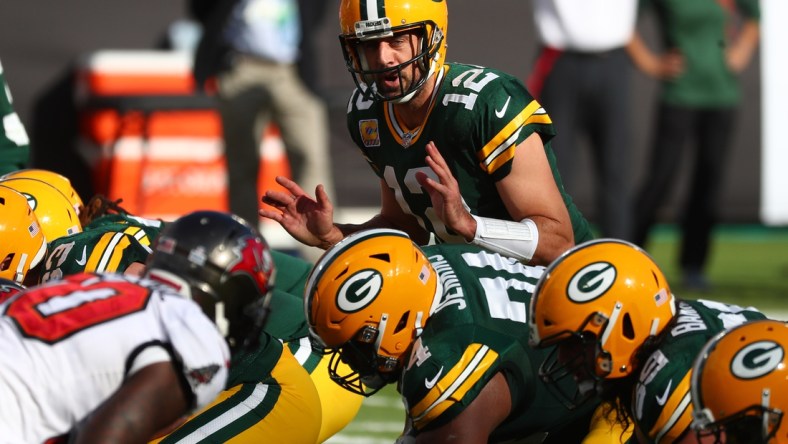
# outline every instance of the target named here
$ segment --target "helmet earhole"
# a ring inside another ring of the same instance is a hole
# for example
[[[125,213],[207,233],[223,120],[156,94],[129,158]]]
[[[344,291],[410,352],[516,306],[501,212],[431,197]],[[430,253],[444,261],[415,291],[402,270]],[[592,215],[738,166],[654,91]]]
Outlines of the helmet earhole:
[[[406,311],[400,319],[395,329],[394,334],[395,334],[399,332],[404,329],[407,325],[408,319],[409,319],[410,311]]]
[[[625,313],[622,320],[622,334],[626,339],[632,340],[635,338],[635,334],[633,325],[631,317],[629,313]]]

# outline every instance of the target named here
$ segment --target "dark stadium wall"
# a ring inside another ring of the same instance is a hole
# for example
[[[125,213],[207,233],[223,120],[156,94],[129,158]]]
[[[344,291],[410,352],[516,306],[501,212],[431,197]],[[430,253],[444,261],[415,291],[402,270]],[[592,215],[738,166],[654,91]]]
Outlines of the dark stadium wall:
[[[186,7],[183,1],[138,0],[131,2],[84,0],[53,2],[38,0],[10,0],[4,2],[0,30],[0,57],[20,116],[32,138],[35,166],[64,172],[76,180],[77,189],[82,193],[91,192],[86,169],[75,154],[76,125],[73,84],[74,67],[80,55],[102,49],[151,49],[159,46],[169,23],[185,16]],[[489,66],[505,70],[524,79],[528,75],[536,50],[530,5],[522,0],[494,0],[490,2],[457,1],[450,4],[448,60]],[[331,105],[331,149],[338,160],[334,162],[337,192],[336,203],[342,206],[374,206],[378,204],[377,180],[350,143],[344,123],[345,101],[353,83],[345,70],[337,38],[336,12],[338,0],[325,0],[331,3],[324,18],[308,32],[314,37],[314,49],[306,67],[318,81],[315,86]],[[758,54],[743,76],[744,102],[730,160],[721,217],[725,223],[758,223],[760,164],[760,91]],[[632,167],[633,178],[641,178],[647,166],[643,157],[649,135],[655,96],[655,82],[635,73],[632,98],[636,111],[634,127],[636,160]],[[575,192],[574,198],[593,221],[594,215],[591,175],[586,173],[581,179],[583,192]],[[687,175],[683,174],[674,196],[661,214],[666,220],[673,219]],[[645,38],[654,43],[654,32],[647,21]],[[587,150],[583,150],[579,160],[588,165]]]

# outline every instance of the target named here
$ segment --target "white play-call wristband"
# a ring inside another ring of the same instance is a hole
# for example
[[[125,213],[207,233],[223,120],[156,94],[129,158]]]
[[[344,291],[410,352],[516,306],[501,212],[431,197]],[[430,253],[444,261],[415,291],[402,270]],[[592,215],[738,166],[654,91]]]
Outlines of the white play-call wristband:
[[[538,243],[538,232],[536,224],[530,219],[526,218],[519,222],[488,218],[471,215],[477,221],[477,227],[474,238],[471,243],[526,263],[532,259]]]

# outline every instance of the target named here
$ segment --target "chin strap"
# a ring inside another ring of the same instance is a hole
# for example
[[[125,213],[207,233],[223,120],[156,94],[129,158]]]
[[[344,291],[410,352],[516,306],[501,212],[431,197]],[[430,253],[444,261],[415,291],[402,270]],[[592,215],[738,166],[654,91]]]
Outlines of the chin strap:
[[[537,247],[539,235],[536,224],[531,219],[525,218],[519,222],[488,218],[471,215],[477,221],[477,228],[473,239],[471,243],[526,263],[531,260]]]

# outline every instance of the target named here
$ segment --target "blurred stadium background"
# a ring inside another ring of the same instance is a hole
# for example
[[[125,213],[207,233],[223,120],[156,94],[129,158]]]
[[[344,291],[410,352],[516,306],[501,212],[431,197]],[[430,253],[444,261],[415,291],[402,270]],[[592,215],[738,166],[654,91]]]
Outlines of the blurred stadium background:
[[[90,174],[77,152],[78,113],[83,111],[75,100],[75,74],[84,56],[101,51],[128,51],[161,48],[168,28],[186,15],[185,0],[165,2],[142,0],[131,2],[84,0],[51,3],[38,0],[9,0],[3,3],[3,25],[0,29],[0,55],[18,112],[32,137],[35,166],[62,171],[74,179],[78,190],[84,195],[91,192]],[[531,68],[536,49],[530,4],[517,0],[495,0],[488,5],[475,2],[456,2],[451,5],[448,59],[496,67],[525,78]],[[344,123],[345,102],[353,83],[345,70],[337,38],[337,7],[328,5],[326,15],[307,32],[314,38],[314,54],[305,60],[305,69],[315,80],[313,86],[328,101],[331,111],[332,148],[337,194],[335,201],[340,208],[375,206],[379,200],[376,180],[350,142]],[[760,65],[756,60],[743,75],[745,100],[731,158],[722,217],[726,223],[759,223],[761,165],[761,120]],[[643,155],[649,134],[655,88],[654,82],[637,73],[631,97],[637,111],[634,127],[636,156],[632,169],[632,177],[641,177],[645,165]],[[593,219],[591,175],[584,175],[572,195],[589,218]],[[685,175],[681,175],[683,181],[677,186],[676,195],[664,209],[662,215],[668,220],[674,213]],[[588,165],[587,150],[581,150],[578,161]],[[650,23],[646,22],[646,39],[654,39]],[[337,5],[339,0],[321,0]],[[486,14],[478,14],[483,6]]]

